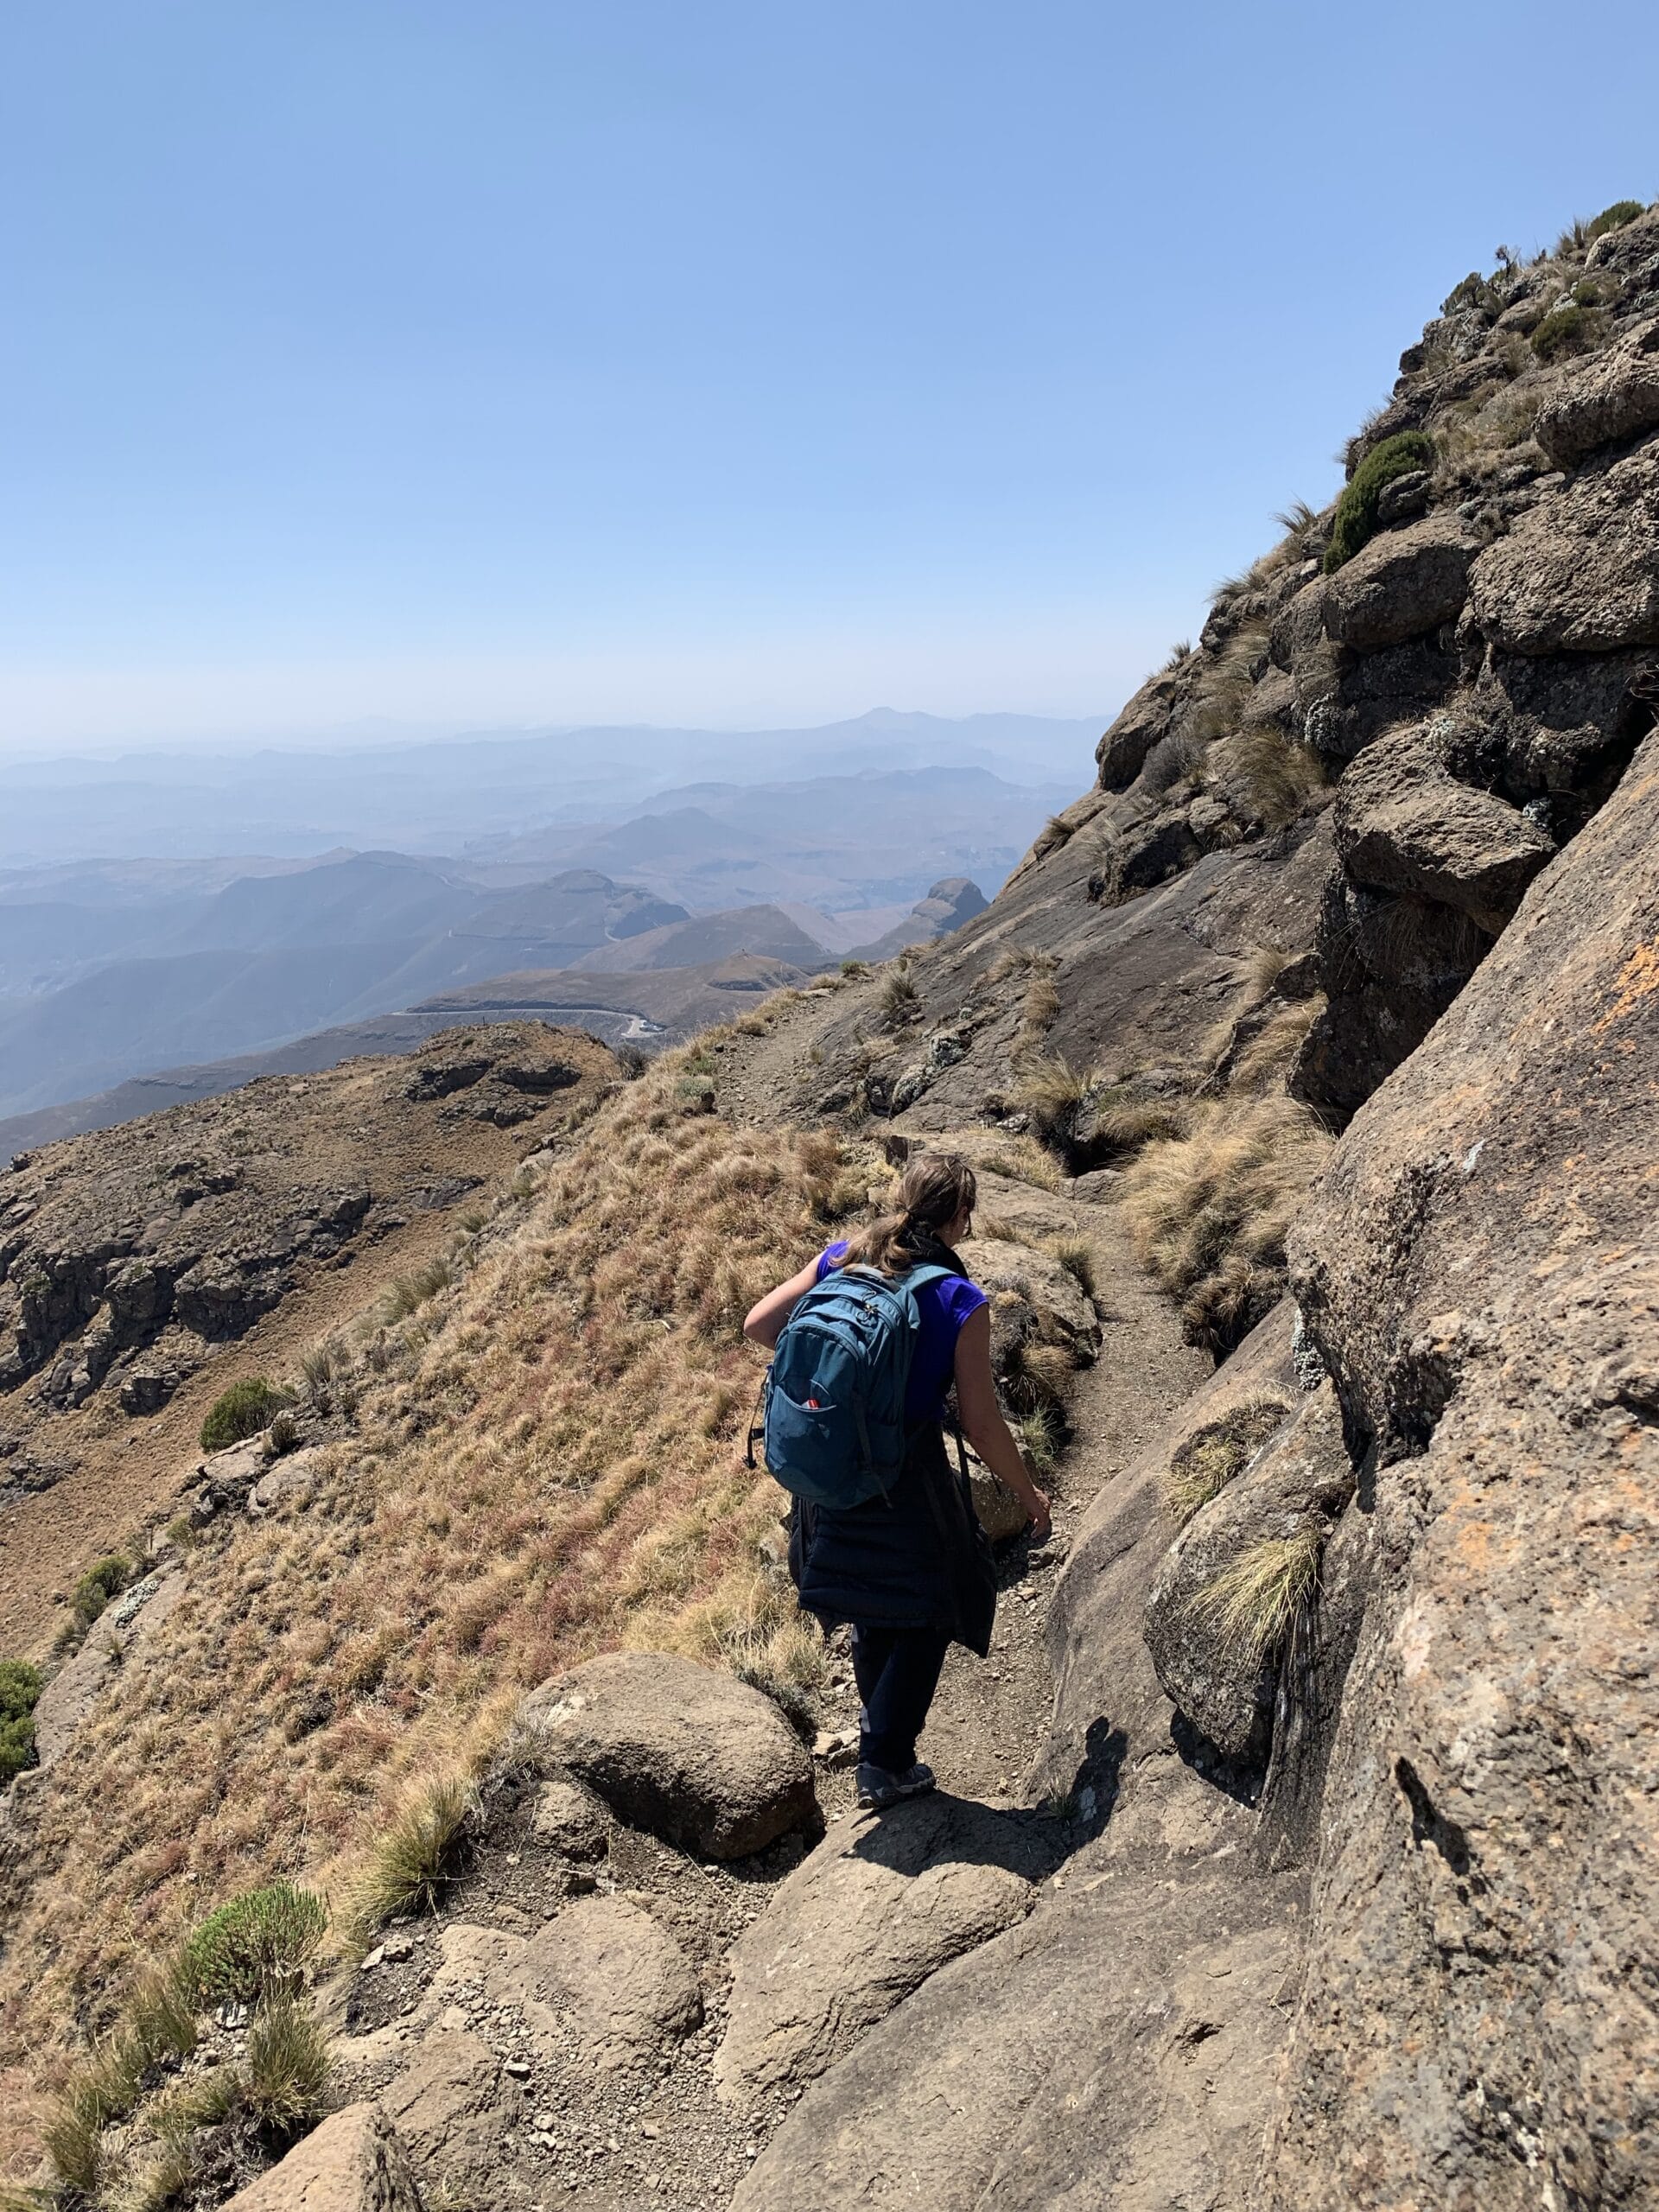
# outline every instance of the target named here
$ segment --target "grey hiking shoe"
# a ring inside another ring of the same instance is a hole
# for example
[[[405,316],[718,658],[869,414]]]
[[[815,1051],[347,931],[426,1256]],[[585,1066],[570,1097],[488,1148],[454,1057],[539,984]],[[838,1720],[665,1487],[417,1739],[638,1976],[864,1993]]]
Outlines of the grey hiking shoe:
[[[856,1805],[861,1809],[882,1809],[901,1800],[927,1793],[937,1786],[933,1770],[919,1761],[899,1775],[870,1764],[860,1764],[856,1771]]]

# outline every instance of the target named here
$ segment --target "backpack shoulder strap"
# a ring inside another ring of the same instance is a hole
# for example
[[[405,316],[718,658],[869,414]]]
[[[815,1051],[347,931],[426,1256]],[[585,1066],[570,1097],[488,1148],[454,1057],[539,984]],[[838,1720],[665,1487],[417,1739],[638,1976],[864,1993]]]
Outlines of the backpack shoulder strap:
[[[962,1270],[933,1262],[917,1266],[898,1280],[908,1289],[912,1292],[935,1281],[951,1280],[969,1280]]]

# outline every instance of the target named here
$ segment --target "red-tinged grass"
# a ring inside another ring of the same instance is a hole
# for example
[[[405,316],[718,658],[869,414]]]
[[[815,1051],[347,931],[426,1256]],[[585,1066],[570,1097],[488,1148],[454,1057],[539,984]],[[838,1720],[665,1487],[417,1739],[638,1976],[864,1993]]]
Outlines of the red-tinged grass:
[[[393,1810],[439,1774],[476,1773],[506,1732],[518,1696],[537,1681],[607,1647],[673,1648],[793,1694],[816,1679],[822,1655],[758,1549],[784,1503],[774,1484],[741,1465],[742,1435],[761,1362],[740,1338],[747,1306],[822,1241],[824,1204],[844,1184],[880,1180],[874,1160],[844,1156],[820,1133],[796,1142],[733,1128],[677,1096],[688,1054],[677,1054],[614,1094],[563,1154],[531,1171],[413,1315],[367,1317],[354,1339],[330,1344],[330,1366],[357,1394],[354,1430],[323,1452],[318,1489],[307,1510],[230,1524],[189,1555],[186,1595],[157,1633],[153,1660],[116,1678],[29,1813],[8,1885],[9,1942],[0,1968],[0,2044],[40,2053],[40,2066],[0,2082],[0,2174],[16,2171],[35,2146],[40,2108],[26,2094],[65,2077],[72,2041],[107,2022],[137,1967],[221,1897],[284,1876],[346,1895]]]

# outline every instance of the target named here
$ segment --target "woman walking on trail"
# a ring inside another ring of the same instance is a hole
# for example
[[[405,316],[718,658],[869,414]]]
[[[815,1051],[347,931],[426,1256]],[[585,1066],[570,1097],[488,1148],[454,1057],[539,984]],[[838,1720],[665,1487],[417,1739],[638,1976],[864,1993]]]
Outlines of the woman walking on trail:
[[[954,1381],[961,1426],[981,1459],[1025,1504],[1038,1542],[1050,1535],[1050,1501],[1032,1479],[998,1405],[991,1365],[989,1301],[963,1273],[954,1248],[968,1234],[977,1191],[972,1167],[956,1154],[922,1154],[906,1166],[895,1207],[849,1242],[835,1243],[753,1307],[744,1333],[766,1348],[774,1347],[800,1300],[836,1270],[868,1270],[899,1281],[923,1268],[913,1291],[916,1325],[904,1399],[903,1466],[889,1489],[842,1510],[797,1497],[791,1526],[791,1567],[803,1607],[817,1615],[826,1629],[850,1623],[855,1679],[861,1703],[857,1802],[877,1808],[932,1789],[936,1778],[915,1751],[951,1642],[987,1656],[996,1604],[994,1568],[965,1479],[948,1462],[943,1431],[946,1396]]]

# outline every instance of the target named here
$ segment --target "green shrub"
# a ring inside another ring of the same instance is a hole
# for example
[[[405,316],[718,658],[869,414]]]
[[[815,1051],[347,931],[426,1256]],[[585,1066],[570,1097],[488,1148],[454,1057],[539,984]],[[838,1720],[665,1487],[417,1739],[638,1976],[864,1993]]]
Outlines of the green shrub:
[[[131,1562],[123,1555],[109,1555],[98,1561],[79,1581],[73,1594],[72,1603],[75,1619],[83,1629],[90,1628],[103,1613],[110,1601],[127,1586],[132,1573]]]
[[[1379,442],[1360,462],[1338,502],[1331,541],[1323,563],[1326,574],[1332,573],[1357,553],[1375,532],[1379,497],[1388,484],[1408,473],[1433,467],[1436,454],[1432,439],[1421,431],[1404,431]]]
[[[34,1741],[33,1711],[43,1685],[39,1671],[24,1662],[0,1660],[0,1785],[6,1783],[30,1762]]]
[[[321,1940],[328,1919],[325,1904],[312,1893],[280,1883],[249,1891],[213,1910],[185,1943],[181,1962],[182,1979],[198,2002],[237,2001],[251,2004],[282,1993],[296,1982]]]
[[[1602,328],[1602,319],[1592,308],[1586,308],[1574,300],[1565,302],[1548,314],[1532,334],[1531,344],[1537,359],[1546,363],[1590,349],[1598,340]]]
[[[218,1397],[203,1421],[199,1439],[201,1450],[214,1452],[242,1441],[265,1428],[277,1412],[292,1402],[290,1393],[274,1386],[263,1377],[247,1377],[234,1382]]]
[[[1456,286],[1441,304],[1441,316],[1448,316],[1465,308],[1471,308],[1490,312],[1497,307],[1497,296],[1492,282],[1479,271],[1472,271]]]
[[[1627,199],[1613,203],[1585,227],[1585,242],[1587,245],[1608,232],[1622,227],[1645,212],[1644,203]]]

